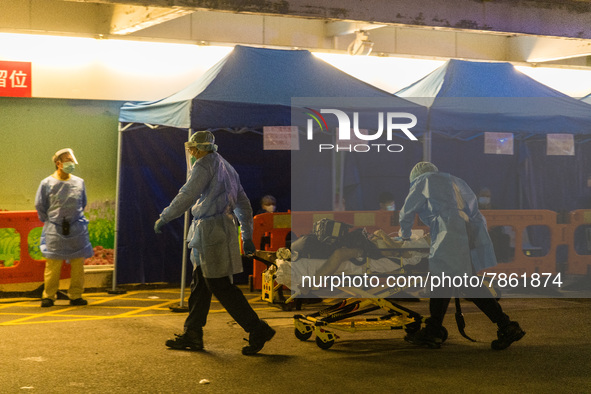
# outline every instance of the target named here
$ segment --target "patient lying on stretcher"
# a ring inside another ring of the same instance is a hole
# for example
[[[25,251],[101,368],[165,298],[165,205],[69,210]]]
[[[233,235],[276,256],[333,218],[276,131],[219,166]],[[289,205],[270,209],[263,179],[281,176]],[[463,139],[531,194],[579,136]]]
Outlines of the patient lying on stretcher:
[[[403,266],[406,270],[416,268],[420,270],[419,265],[425,264],[429,251],[430,236],[415,236],[409,241],[394,241],[382,229],[370,234],[361,229],[357,229],[345,234],[342,240],[331,245],[322,243],[312,234],[300,238],[292,244],[291,262],[282,260],[277,261],[277,282],[283,284],[292,289],[297,289],[301,284],[301,278],[305,276],[312,276],[321,277],[332,274],[361,275],[368,273],[375,274],[382,274],[399,272]]]
[[[396,241],[391,238],[382,230],[377,230],[373,234],[369,234],[361,232],[351,232],[353,239],[348,239],[340,246],[334,249],[324,264],[317,270],[316,275],[328,275],[337,272],[343,263],[349,261],[353,264],[358,266],[367,264],[367,259],[375,260],[379,260],[385,257],[390,259],[394,264],[391,265],[392,271],[401,267],[402,264],[401,259],[407,259],[409,265],[414,265],[419,262],[412,260],[414,256],[412,252],[401,252],[400,249],[404,247],[404,241]],[[428,235],[420,241],[414,242],[420,239],[416,237],[413,243],[415,248],[425,247],[428,248],[429,244]],[[354,241],[360,237],[366,237],[366,239]],[[407,241],[407,248],[411,244]]]

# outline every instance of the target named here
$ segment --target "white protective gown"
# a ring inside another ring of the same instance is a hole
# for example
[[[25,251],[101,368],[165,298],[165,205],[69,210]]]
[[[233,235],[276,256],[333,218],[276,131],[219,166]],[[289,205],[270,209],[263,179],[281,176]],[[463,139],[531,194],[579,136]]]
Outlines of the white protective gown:
[[[239,176],[233,167],[219,153],[213,152],[196,161],[193,166],[188,180],[167,208],[161,213],[160,218],[166,223],[180,216],[190,208],[194,219],[188,234],[188,245],[192,250],[191,258],[194,265],[201,265],[204,278],[220,278],[242,272],[243,268],[239,245],[239,233],[232,213],[234,213],[240,222],[243,240],[252,239],[253,223],[251,204],[240,183]]]
[[[461,179],[446,173],[434,172],[428,172],[417,177],[411,184],[410,191],[400,212],[401,234],[403,238],[411,238],[411,229],[417,213],[421,221],[430,227],[431,243],[431,249],[429,259],[429,265],[431,273],[461,276],[465,274],[472,275],[472,265],[476,272],[497,264],[492,243],[488,234],[486,221],[478,209],[477,199],[470,187]],[[469,242],[468,232],[473,242],[471,250]]]
[[[87,201],[84,179],[73,175],[67,180],[59,180],[52,176],[47,177],[41,182],[36,194],[35,205],[40,220],[44,223],[40,243],[40,249],[43,256],[48,259],[63,260],[92,257],[94,254],[92,246],[89,240],[88,227],[88,220],[83,216]],[[62,226],[64,219],[68,221],[70,227],[68,235],[64,235]]]

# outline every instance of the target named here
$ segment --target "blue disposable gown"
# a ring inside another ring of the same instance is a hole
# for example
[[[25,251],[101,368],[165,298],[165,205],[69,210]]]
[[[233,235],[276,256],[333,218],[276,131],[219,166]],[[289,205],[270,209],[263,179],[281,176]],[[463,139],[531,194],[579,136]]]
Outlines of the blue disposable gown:
[[[160,218],[166,223],[180,216],[190,208],[194,219],[188,234],[188,245],[192,250],[191,258],[194,264],[201,266],[204,277],[209,278],[220,278],[242,272],[243,268],[239,245],[239,233],[232,212],[236,215],[241,225],[242,239],[252,239],[253,223],[251,204],[240,183],[239,176],[233,167],[219,153],[213,152],[197,160],[192,167],[189,177],[169,206],[162,211]]]
[[[36,194],[35,205],[39,219],[44,223],[40,243],[40,249],[43,256],[48,259],[65,260],[93,257],[94,252],[89,240],[88,227],[88,221],[85,217],[84,212],[87,202],[85,185],[83,179],[73,175],[67,180],[60,180],[51,175],[41,182]],[[62,224],[65,218],[70,224],[70,230],[69,235],[63,235]]]
[[[429,172],[419,176],[412,182],[409,193],[400,212],[401,235],[405,238],[410,237],[415,214],[430,228],[431,244],[429,263],[431,273],[461,276],[465,274],[471,275],[473,271],[472,266],[476,272],[496,265],[496,259],[491,241],[487,231],[486,221],[477,207],[477,198],[468,185],[462,180],[447,173]],[[467,232],[471,232],[472,248],[471,250]]]

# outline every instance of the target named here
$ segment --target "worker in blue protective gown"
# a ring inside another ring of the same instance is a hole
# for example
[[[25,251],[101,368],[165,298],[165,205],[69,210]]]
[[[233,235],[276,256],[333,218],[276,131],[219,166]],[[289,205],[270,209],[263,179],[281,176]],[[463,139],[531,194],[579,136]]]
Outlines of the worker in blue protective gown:
[[[85,184],[83,179],[71,174],[78,163],[71,149],[67,148],[56,152],[53,157],[56,170],[53,174],[42,180],[36,194],[35,205],[39,218],[44,224],[40,241],[40,251],[46,259],[46,265],[44,275],[44,290],[42,296],[41,307],[50,307],[54,305],[59,284],[62,263],[65,259],[71,265],[71,276],[68,294],[71,305],[87,305],[87,301],[82,298],[84,287],[84,259],[93,256],[93,249],[89,240],[88,227],[88,221],[83,213],[87,203]]]
[[[213,293],[227,311],[244,330],[249,333],[249,344],[242,349],[243,355],[251,355],[260,351],[266,342],[274,336],[275,330],[257,316],[239,288],[232,283],[232,275],[242,272],[242,261],[239,248],[237,218],[241,226],[244,251],[248,254],[255,253],[255,247],[252,241],[253,221],[252,209],[235,170],[218,152],[213,133],[207,131],[197,131],[185,145],[187,150],[196,161],[191,170],[188,180],[167,208],[163,210],[154,227],[156,233],[160,232],[163,225],[180,216],[190,208],[193,216],[187,239],[194,267],[189,300],[189,314],[184,325],[184,333],[166,341],[166,346],[175,349],[186,349],[199,350],[203,349],[203,327],[205,327]]]
[[[405,240],[411,237],[415,214],[430,228],[431,245],[429,264],[431,278],[471,276],[482,270],[497,265],[493,246],[487,231],[486,221],[478,209],[477,197],[466,183],[461,179],[446,173],[440,173],[435,165],[429,162],[419,162],[412,170],[410,176],[410,191],[400,212],[401,238]],[[437,281],[441,286],[433,287],[430,300],[430,317],[426,321],[426,326],[414,335],[410,334],[405,338],[409,342],[434,348],[440,347],[443,340],[442,324],[451,297],[460,295],[467,296],[498,326],[498,339],[491,344],[492,348],[498,350],[507,348],[513,342],[522,338],[525,333],[516,322],[510,320],[487,287],[447,286]]]

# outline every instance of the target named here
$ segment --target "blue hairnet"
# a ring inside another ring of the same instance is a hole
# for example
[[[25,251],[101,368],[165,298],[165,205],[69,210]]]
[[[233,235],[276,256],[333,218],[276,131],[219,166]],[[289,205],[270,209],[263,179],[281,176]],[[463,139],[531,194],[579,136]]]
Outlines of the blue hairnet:
[[[420,175],[430,172],[437,172],[439,171],[437,167],[433,164],[429,162],[418,162],[413,168],[410,173],[410,177],[409,178],[411,183]]]

